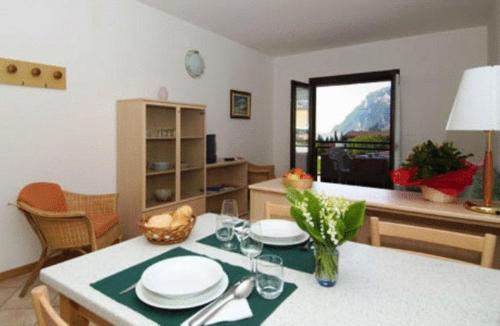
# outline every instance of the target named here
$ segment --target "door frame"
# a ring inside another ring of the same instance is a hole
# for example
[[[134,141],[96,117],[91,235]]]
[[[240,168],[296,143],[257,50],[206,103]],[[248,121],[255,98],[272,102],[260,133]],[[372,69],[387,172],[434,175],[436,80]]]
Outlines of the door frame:
[[[309,89],[309,112],[308,121],[309,119],[308,153],[309,153],[307,162],[309,170],[311,167],[310,162],[311,149],[311,145],[315,143],[311,143],[311,138],[314,134],[311,128],[312,119],[311,108],[311,89],[310,84],[294,80],[291,80],[291,97],[290,109],[291,113],[290,130],[290,158],[289,165],[290,169],[295,167],[296,163],[295,147],[296,139],[296,89],[300,87]]]
[[[310,152],[308,165],[311,173],[316,179],[317,175],[317,150],[315,145],[316,129],[316,88],[319,86],[326,86],[343,85],[374,82],[385,81],[391,81],[391,118],[390,143],[391,151],[389,165],[390,170],[394,169],[395,131],[395,119],[397,78],[400,73],[400,69],[394,69],[390,70],[378,71],[359,73],[330,76],[309,78],[310,98],[310,125],[309,148]]]

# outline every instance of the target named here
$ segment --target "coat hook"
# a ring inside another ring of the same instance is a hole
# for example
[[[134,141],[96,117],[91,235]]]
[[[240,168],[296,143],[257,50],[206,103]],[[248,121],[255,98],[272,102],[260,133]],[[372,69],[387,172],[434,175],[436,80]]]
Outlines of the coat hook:
[[[9,64],[7,67],[7,71],[9,74],[13,74],[17,72],[17,66],[13,64]]]
[[[58,71],[55,71],[53,74],[54,79],[58,80],[61,79],[63,75],[62,72]]]
[[[35,69],[34,67],[31,71],[32,76],[37,77],[41,75],[41,71],[40,68],[35,67]]]

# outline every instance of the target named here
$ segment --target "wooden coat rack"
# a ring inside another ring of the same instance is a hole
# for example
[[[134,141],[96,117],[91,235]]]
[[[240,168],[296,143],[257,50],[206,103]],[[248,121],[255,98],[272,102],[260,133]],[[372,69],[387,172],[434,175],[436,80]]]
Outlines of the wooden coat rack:
[[[66,89],[66,69],[63,67],[16,60],[4,58],[0,58],[0,83],[12,85],[59,89]]]

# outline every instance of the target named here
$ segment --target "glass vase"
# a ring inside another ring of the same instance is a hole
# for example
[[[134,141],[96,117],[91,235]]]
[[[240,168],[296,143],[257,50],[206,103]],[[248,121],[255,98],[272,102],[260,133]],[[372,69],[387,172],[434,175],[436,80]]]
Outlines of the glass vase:
[[[324,287],[333,287],[337,280],[339,255],[336,246],[329,246],[315,242],[314,246],[315,262],[315,276],[319,284]]]

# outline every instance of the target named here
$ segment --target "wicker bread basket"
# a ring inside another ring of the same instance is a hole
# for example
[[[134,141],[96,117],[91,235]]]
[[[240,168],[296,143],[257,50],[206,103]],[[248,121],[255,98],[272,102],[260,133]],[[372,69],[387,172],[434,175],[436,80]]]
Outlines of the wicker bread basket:
[[[457,197],[451,196],[435,189],[427,186],[421,186],[422,196],[423,198],[432,202],[443,203],[453,203],[457,201]]]
[[[298,189],[309,189],[312,187],[313,181],[312,179],[305,179],[295,180],[291,180],[287,178],[283,177],[282,179],[285,186],[289,186]]]
[[[163,245],[179,243],[184,241],[189,235],[196,221],[196,217],[194,215],[189,219],[189,223],[185,225],[180,225],[175,227],[159,228],[154,227],[150,227],[146,225],[147,222],[151,216],[143,218],[139,223],[139,227],[142,231],[144,235],[151,243],[156,244]],[[169,212],[172,214],[174,212]]]

